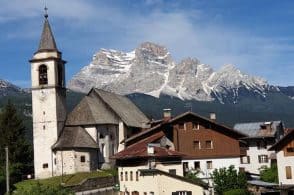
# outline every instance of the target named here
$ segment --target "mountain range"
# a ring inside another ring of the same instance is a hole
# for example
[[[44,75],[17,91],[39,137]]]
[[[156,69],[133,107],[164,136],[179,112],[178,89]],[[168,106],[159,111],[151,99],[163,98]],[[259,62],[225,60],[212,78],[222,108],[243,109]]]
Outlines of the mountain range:
[[[193,58],[187,58],[177,63],[173,60],[171,55],[165,47],[150,42],[142,43],[142,44],[133,51],[127,53],[119,51],[102,49],[94,55],[89,65],[84,67],[69,81],[68,88],[71,89],[67,97],[68,110],[70,111],[79,101],[83,97],[82,93],[86,93],[93,87],[103,89],[128,96],[148,117],[157,119],[162,117],[162,109],[167,108],[171,108],[174,115],[190,110],[207,117],[211,111],[217,113],[217,121],[230,126],[240,122],[276,120],[283,120],[287,127],[294,127],[293,115],[294,117],[294,86],[283,87],[270,85],[265,79],[256,76],[252,76],[244,73],[233,65],[225,65],[216,72],[209,65],[200,63],[199,59]],[[22,89],[4,80],[0,80],[0,109],[9,98],[16,104],[18,109],[22,112],[26,119],[26,124],[30,129],[31,123],[31,95],[28,90]]]
[[[172,96],[184,100],[211,101],[217,101],[223,104],[228,103],[236,104],[242,98],[250,96],[260,99],[266,100],[268,94],[272,92],[280,92],[286,94],[292,99],[294,92],[289,88],[280,88],[276,86],[269,85],[265,79],[259,77],[246,74],[242,72],[232,64],[225,65],[215,72],[210,65],[201,63],[197,58],[187,58],[182,60],[178,63],[174,61],[167,48],[150,42],[145,42],[138,46],[134,51],[126,52],[102,49],[94,55],[90,64],[84,67],[69,81],[68,88],[74,91],[83,92],[87,92],[93,87],[103,89],[125,95],[135,93],[140,93],[153,96],[158,97],[162,94]]]

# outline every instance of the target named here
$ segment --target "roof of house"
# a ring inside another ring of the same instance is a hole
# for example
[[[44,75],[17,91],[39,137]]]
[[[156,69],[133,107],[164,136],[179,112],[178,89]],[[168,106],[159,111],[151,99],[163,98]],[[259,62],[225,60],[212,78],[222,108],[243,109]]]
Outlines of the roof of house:
[[[64,127],[59,137],[57,142],[52,146],[52,149],[60,149],[79,148],[87,148],[98,149],[98,145],[88,133],[86,130],[79,126],[76,126],[72,127]]]
[[[101,124],[118,124],[120,118],[127,126],[134,127],[143,127],[149,120],[139,108],[132,102],[128,98],[124,96],[119,95],[99,89],[92,89],[81,101],[68,116],[67,120],[66,125],[78,125]]]
[[[265,122],[255,122],[243,123],[239,123],[235,124],[233,128],[237,131],[238,131],[246,135],[248,136],[246,137],[274,137],[277,130],[278,130],[278,126],[283,122],[279,121],[267,121]],[[271,130],[269,131],[265,131],[261,129],[262,124],[263,125],[271,125]]]
[[[143,131],[125,140],[125,142],[128,142],[135,139],[140,137],[149,133],[157,130],[167,124],[170,124],[188,115],[199,118],[208,122],[224,129],[228,132],[229,132],[231,136],[236,136],[240,138],[243,137],[247,136],[241,132],[237,131],[234,130],[228,127],[217,123],[213,120],[203,117],[195,113],[191,112],[186,112],[184,113],[179,115],[175,117],[170,119],[171,120],[165,121],[163,119],[162,123],[160,123],[149,129]]]
[[[208,189],[208,184],[203,182],[202,180],[197,180],[195,181],[181,176],[169,173],[161,170],[155,169],[139,169],[139,170],[144,176],[148,175],[152,175],[156,174],[165,175],[169,177],[171,177],[178,180],[189,183],[200,186],[206,189]]]
[[[48,20],[46,16],[45,19],[42,33],[39,45],[38,51],[47,50],[58,51],[54,37]]]
[[[288,143],[294,140],[294,130],[291,131],[287,133],[289,134],[287,134],[281,139],[271,147],[267,150],[273,150],[278,151],[282,148]]]
[[[157,146],[153,146],[154,148],[154,154],[148,154],[147,149],[148,144],[160,139],[164,136],[164,133],[161,131],[156,133],[151,136],[144,139],[132,145],[120,152],[116,154],[111,158],[116,159],[120,159],[120,160],[136,158],[147,158],[152,156],[153,158],[157,158],[176,157],[181,157],[186,156],[185,154],[165,148]]]

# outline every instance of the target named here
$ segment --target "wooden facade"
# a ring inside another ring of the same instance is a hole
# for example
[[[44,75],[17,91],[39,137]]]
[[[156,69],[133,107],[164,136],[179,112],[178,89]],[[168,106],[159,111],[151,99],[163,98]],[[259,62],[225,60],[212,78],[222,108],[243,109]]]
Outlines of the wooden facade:
[[[284,156],[294,156],[294,140],[293,140],[286,144],[283,148],[284,154]]]
[[[176,151],[183,153],[187,155],[192,158],[208,158],[231,157],[239,157],[242,153],[244,156],[244,151],[241,142],[240,144],[239,139],[246,136],[240,133],[222,125],[218,124],[213,120],[208,119],[191,112],[185,113],[170,119],[171,120],[166,120],[150,129],[144,131],[130,139],[126,141],[126,145],[129,146],[139,141],[140,140],[150,136],[155,133],[160,131],[164,132],[165,136],[173,143]]]
[[[182,152],[194,158],[207,158],[230,157],[236,157],[240,156],[240,145],[236,133],[231,131],[224,127],[218,125],[213,122],[199,118],[190,115],[177,120],[172,124],[173,130],[173,142],[177,151]]]

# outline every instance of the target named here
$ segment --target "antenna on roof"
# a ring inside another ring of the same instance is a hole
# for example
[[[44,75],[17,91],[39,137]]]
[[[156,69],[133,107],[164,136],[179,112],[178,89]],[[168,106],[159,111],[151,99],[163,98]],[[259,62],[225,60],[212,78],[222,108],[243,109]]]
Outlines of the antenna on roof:
[[[47,18],[48,18],[48,9],[46,3],[46,1],[44,1],[45,6],[44,9],[45,13],[44,11],[44,17]]]

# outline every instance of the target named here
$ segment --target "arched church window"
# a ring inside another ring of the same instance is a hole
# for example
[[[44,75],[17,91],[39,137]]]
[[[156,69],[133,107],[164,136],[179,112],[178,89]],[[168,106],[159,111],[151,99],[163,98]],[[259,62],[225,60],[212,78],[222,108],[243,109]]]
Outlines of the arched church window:
[[[48,84],[47,70],[47,66],[45,65],[40,65],[39,68],[39,84],[42,85]]]

